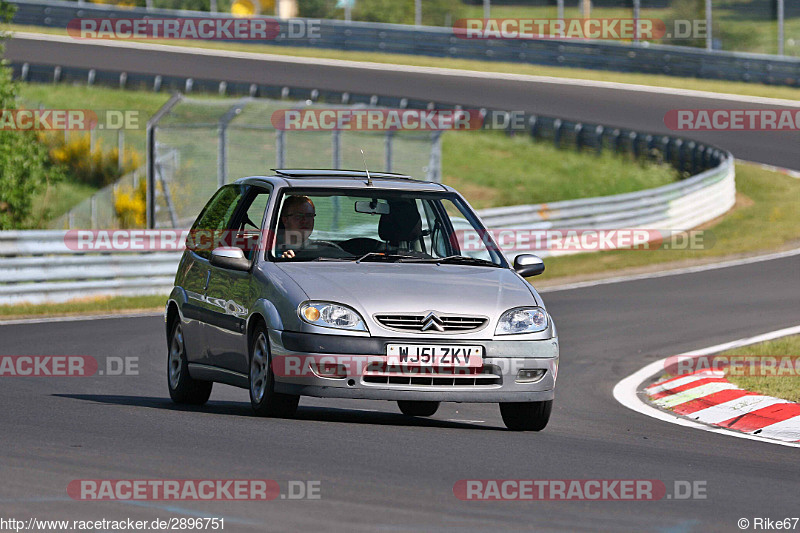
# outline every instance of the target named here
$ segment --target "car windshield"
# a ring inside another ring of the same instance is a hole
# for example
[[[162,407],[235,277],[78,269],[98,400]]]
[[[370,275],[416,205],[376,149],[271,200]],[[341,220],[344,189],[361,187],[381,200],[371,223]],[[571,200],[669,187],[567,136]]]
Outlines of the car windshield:
[[[415,193],[377,190],[373,191],[321,192],[317,190],[285,190],[279,201],[279,212],[272,222],[271,230],[275,236],[274,245],[270,251],[270,259],[278,261],[327,261],[443,263],[495,267],[507,267],[507,263],[488,234],[471,211],[458,196],[451,193]]]

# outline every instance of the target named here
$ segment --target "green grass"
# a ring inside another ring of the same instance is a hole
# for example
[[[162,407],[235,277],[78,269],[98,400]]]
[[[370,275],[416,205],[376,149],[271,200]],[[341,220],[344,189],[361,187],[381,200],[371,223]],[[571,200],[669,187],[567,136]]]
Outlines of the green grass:
[[[169,100],[170,94],[141,91],[129,91],[95,86],[60,84],[20,83],[19,88],[19,103],[21,107],[35,107],[40,105],[52,109],[88,109],[100,112],[111,110],[138,111],[139,129],[128,129],[124,131],[126,145],[134,148],[144,159],[146,134],[145,127],[148,119]],[[97,130],[96,134],[106,147],[117,147],[117,132],[112,130]],[[85,132],[70,132],[71,135],[79,135]]]
[[[622,250],[546,258],[546,272],[533,280],[536,285],[543,285],[552,279],[557,285],[559,278],[616,273],[621,270],[651,267],[656,264],[661,269],[712,260],[726,256],[759,252],[765,252],[800,243],[800,219],[796,216],[800,209],[800,180],[750,164],[738,163],[736,167],[737,203],[734,209],[716,221],[703,227],[710,233],[706,238],[708,249],[696,250],[663,249],[642,251]]]
[[[122,313],[128,311],[153,310],[163,310],[167,300],[167,295],[150,295],[148,296],[125,296],[105,298],[99,298],[53,304],[21,304],[0,306],[0,318],[5,319],[33,316],[57,316],[77,314],[105,314]]]
[[[513,63],[428,57],[374,52],[354,52],[312,48],[200,41],[173,41],[146,41],[152,43],[199,48],[274,54],[288,56],[359,61],[476,71],[572,78],[694,90],[796,100],[800,100],[800,88],[773,86],[731,81],[676,77],[663,75],[628,73]],[[11,25],[11,30],[66,35],[66,31],[61,29]]]
[[[798,359],[791,359],[792,370],[785,366],[778,366],[774,375],[754,376],[742,376],[743,371],[730,371],[726,372],[727,379],[741,388],[757,393],[780,398],[795,402],[800,402],[800,376],[796,372],[797,367],[795,363]],[[749,358],[757,359],[761,356],[787,356],[800,357],[800,336],[790,336],[775,340],[724,352],[720,355],[735,356],[743,356]],[[744,364],[745,369],[750,365]],[[772,373],[768,371],[764,373]]]
[[[46,229],[48,221],[59,217],[68,212],[71,208],[93,195],[98,189],[92,186],[79,183],[60,182],[53,184],[48,184],[47,188],[34,196],[33,201],[34,210],[31,216],[30,226],[33,228]]]
[[[458,189],[475,208],[528,204],[618,194],[661,186],[678,179],[677,171],[668,165],[638,162],[626,157],[606,152],[600,156],[587,152],[578,152],[568,149],[558,150],[548,142],[533,142],[527,134],[510,137],[501,132],[448,132],[443,137],[443,182]]]

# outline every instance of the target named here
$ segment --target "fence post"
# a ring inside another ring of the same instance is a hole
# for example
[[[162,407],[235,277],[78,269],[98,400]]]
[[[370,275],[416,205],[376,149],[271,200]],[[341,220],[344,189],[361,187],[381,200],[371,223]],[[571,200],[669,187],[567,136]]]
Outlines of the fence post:
[[[432,133],[431,142],[431,149],[428,170],[428,180],[437,183],[441,183],[442,178],[441,159],[441,140],[442,130],[437,130]]]
[[[97,229],[98,225],[97,216],[97,199],[96,195],[92,195],[90,199],[90,221],[91,229]]]
[[[124,166],[124,130],[122,129],[117,130],[118,134],[118,170],[122,173]]]
[[[385,138],[385,168],[387,172],[392,172],[393,154],[393,141],[394,131],[387,131]]]
[[[285,131],[280,129],[276,133],[276,167],[279,169],[285,168],[286,153],[285,148]]]
[[[337,129],[334,129],[331,134],[332,146],[332,168],[337,169],[341,169],[341,131]]]
[[[155,187],[156,181],[156,128],[160,120],[179,102],[183,99],[182,93],[174,93],[168,102],[163,105],[148,121],[146,128],[146,177],[147,181],[146,198],[146,211],[147,227],[151,229],[155,228],[156,216],[156,191]]]

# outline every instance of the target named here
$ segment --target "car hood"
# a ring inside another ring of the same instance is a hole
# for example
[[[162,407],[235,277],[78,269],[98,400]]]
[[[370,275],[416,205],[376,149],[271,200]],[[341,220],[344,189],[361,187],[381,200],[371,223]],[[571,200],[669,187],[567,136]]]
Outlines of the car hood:
[[[510,269],[475,266],[398,263],[362,263],[304,262],[300,263],[278,263],[278,267],[297,282],[310,299],[336,302],[348,305],[370,317],[377,313],[417,313],[432,311],[443,313],[488,316],[493,322],[506,309],[521,306],[542,305],[541,300],[530,285]]]

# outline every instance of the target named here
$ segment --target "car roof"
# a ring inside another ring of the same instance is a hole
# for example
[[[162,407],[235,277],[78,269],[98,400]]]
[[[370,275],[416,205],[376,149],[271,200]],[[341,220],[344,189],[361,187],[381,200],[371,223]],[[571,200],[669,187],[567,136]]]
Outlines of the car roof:
[[[249,183],[258,182],[267,183],[277,186],[312,188],[353,188],[362,189],[367,187],[367,172],[362,170],[316,169],[273,169],[276,174],[275,176],[253,176],[241,179],[236,181]],[[368,172],[373,187],[381,189],[404,190],[430,192],[450,191],[450,188],[434,182],[417,180],[407,175],[385,172]]]

